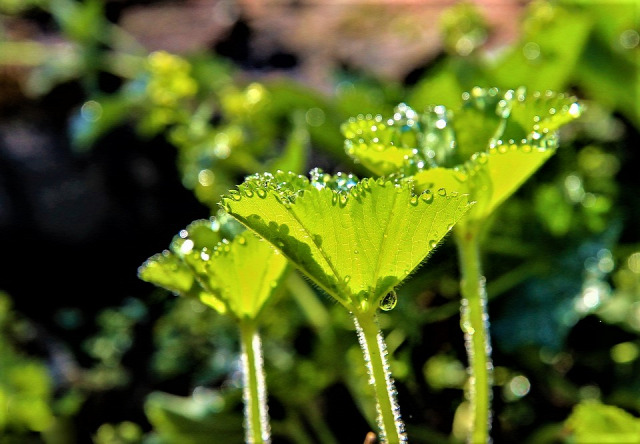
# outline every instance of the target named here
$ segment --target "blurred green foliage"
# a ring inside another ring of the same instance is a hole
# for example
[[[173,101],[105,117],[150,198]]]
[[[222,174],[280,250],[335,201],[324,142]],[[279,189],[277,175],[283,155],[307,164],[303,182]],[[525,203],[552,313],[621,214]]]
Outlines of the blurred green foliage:
[[[12,336],[28,336],[32,327],[23,320],[18,318],[12,310],[9,297],[4,293],[0,293],[0,369],[0,436],[6,436],[7,442],[11,440],[13,436],[18,436],[27,432],[42,432],[51,426],[54,421],[54,414],[52,409],[53,393],[52,381],[46,365],[21,353],[11,341]]]
[[[177,167],[183,182],[214,215],[220,195],[253,173],[281,169],[302,173],[315,164],[330,170],[352,164],[344,152],[340,126],[350,115],[383,113],[401,101],[420,111],[430,104],[457,105],[463,92],[476,86],[571,91],[588,105],[582,119],[561,131],[562,147],[536,177],[501,207],[484,244],[496,363],[494,424],[496,442],[586,442],[597,433],[602,442],[619,442],[623,433],[637,433],[640,393],[640,240],[637,235],[638,185],[631,167],[640,124],[640,20],[635,2],[534,1],[527,5],[517,41],[497,51],[491,44],[492,26],[472,4],[455,5],[442,19],[443,52],[412,87],[339,72],[332,91],[322,93],[288,78],[258,78],[211,53],[178,56],[164,52],[148,53],[105,16],[104,5],[99,0],[0,0],[0,13],[15,17],[37,11],[51,15],[66,45],[48,45],[38,40],[5,40],[8,30],[0,23],[0,65],[29,67],[22,86],[27,97],[44,97],[60,84],[78,82],[86,93],[69,125],[69,135],[78,154],[89,151],[94,143],[120,126],[133,124],[141,138],[164,137],[176,148]],[[236,331],[232,324],[196,300],[170,298],[167,292],[158,290],[104,310],[84,341],[86,371],[66,389],[57,389],[52,364],[23,345],[34,333],[28,322],[10,309],[9,295],[0,297],[0,442],[73,442],[73,426],[67,421],[82,411],[87,394],[131,388],[126,359],[143,329],[150,336],[149,385],[157,386],[184,377],[194,394],[180,397],[159,391],[149,394],[145,408],[148,425],[138,418],[123,422],[107,420],[92,433],[95,443],[196,442],[213,433],[224,433],[231,443],[242,439]],[[294,273],[285,281],[286,293],[264,317],[265,366],[274,412],[274,438],[295,443],[362,441],[366,418],[372,424],[375,407],[362,401],[366,383],[349,317]],[[443,244],[429,263],[400,288],[398,306],[380,317],[410,434],[416,442],[457,442],[463,421],[464,351],[451,337],[457,337],[457,271],[450,244]],[[334,405],[324,405],[336,391],[345,399],[344,414],[355,426],[337,430]],[[97,86],[99,72],[122,80],[116,92],[105,93]],[[162,313],[151,319],[147,310]]]

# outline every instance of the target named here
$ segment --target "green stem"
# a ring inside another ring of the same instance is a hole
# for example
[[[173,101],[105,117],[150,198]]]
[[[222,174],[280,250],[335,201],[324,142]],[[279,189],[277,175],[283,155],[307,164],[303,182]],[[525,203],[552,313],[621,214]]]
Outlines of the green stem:
[[[461,283],[462,302],[461,307],[461,325],[465,338],[465,344],[468,356],[470,376],[468,395],[472,413],[473,423],[469,441],[474,444],[483,444],[489,442],[490,418],[491,389],[493,364],[490,357],[491,349],[488,328],[487,297],[485,286],[485,279],[482,273],[479,247],[478,230],[466,227],[457,232],[457,240],[462,278]]]
[[[378,326],[375,310],[366,312],[354,313],[354,321],[363,353],[369,376],[369,382],[373,386],[376,398],[377,421],[380,431],[379,442],[384,443],[395,444],[407,442],[404,425],[400,417],[400,410],[396,398],[396,392],[389,368],[386,346],[381,332]]]
[[[265,378],[263,366],[262,349],[260,337],[255,322],[249,319],[241,319],[239,323],[241,342],[241,357],[243,381],[243,392],[245,425],[245,442],[253,444],[271,443],[269,421],[267,409],[267,398]]]

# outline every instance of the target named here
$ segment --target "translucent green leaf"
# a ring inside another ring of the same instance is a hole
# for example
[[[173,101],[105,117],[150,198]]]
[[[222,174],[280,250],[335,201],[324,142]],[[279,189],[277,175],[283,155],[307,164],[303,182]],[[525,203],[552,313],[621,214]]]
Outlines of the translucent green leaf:
[[[270,245],[251,233],[238,233],[239,223],[226,220],[222,217],[218,219],[196,221],[180,232],[171,243],[170,250],[154,256],[145,262],[138,272],[142,279],[186,296],[196,296],[203,302],[221,313],[227,312],[238,318],[254,318],[258,317],[266,302],[278,286],[287,266],[287,260]]]
[[[528,144],[501,144],[489,150],[486,163],[482,163],[483,156],[478,156],[471,161],[470,170],[475,172],[470,176],[479,182],[485,181],[482,175],[483,170],[487,172],[490,183],[491,196],[486,207],[486,213],[489,214],[517,190],[555,151],[554,147],[538,146],[532,146]],[[473,188],[483,192],[483,187],[476,184]],[[476,169],[480,164],[480,172]]]
[[[378,175],[387,175],[398,171],[403,168],[409,158],[414,156],[413,148],[416,144],[415,134],[409,131],[410,126],[398,127],[393,119],[384,122],[381,115],[374,116],[358,116],[343,124],[341,129],[345,138],[345,149],[348,155],[360,162],[368,169]]]
[[[582,107],[574,97],[549,91],[542,93],[537,91],[531,94],[526,94],[525,88],[520,88],[515,91],[510,90],[505,93],[503,99],[498,103],[497,112],[505,118],[505,127],[500,137],[503,141],[526,139],[530,143],[536,143],[541,139],[551,137],[562,126],[578,118],[582,113]]]
[[[203,293],[203,289],[197,282],[191,270],[176,256],[167,250],[162,253],[156,254],[147,260],[139,269],[138,276],[143,280],[183,296],[200,298]]]
[[[190,243],[190,236],[177,241],[182,260],[189,265],[208,294],[202,301],[213,305],[218,300],[222,301],[230,312],[238,318],[246,318],[255,319],[259,315],[265,304],[279,284],[287,265],[286,259],[269,244],[253,234],[245,232],[237,236],[231,241],[224,239],[215,246],[198,248]]]
[[[573,438],[572,442],[579,443],[614,443],[619,444],[640,442],[640,419],[617,407],[593,402],[584,402],[574,407],[573,412],[565,422],[565,426],[572,431]]]
[[[443,187],[469,194],[471,199],[476,202],[469,214],[469,219],[479,219],[487,217],[492,212],[524,183],[554,152],[554,148],[543,146],[533,147],[529,145],[505,144],[500,141],[497,145],[489,149],[488,153],[482,152],[475,154],[465,165],[454,168],[436,168],[419,172],[413,177],[415,185],[417,191],[435,187]]]
[[[411,140],[412,155],[405,155],[403,162],[391,160],[398,154],[390,151],[387,144],[374,145],[363,142],[365,147],[351,152],[352,156],[362,161],[365,166],[370,166],[370,162],[362,159],[361,154],[367,150],[375,151],[378,162],[390,159],[384,173],[392,173],[391,165],[396,165],[395,173],[414,177],[417,190],[422,191],[428,188],[443,188],[470,194],[472,200],[477,202],[470,214],[471,219],[486,217],[507,198],[552,155],[557,145],[557,129],[580,116],[583,109],[574,97],[551,92],[527,94],[525,88],[503,91],[496,88],[485,88],[475,87],[469,92],[462,94],[462,105],[452,111],[442,106],[433,106],[420,115],[414,112],[410,116],[412,121],[419,121],[409,128],[416,136]],[[405,111],[404,115],[395,116],[388,121],[395,126],[396,118],[401,122],[409,114]],[[364,128],[351,126],[351,135],[359,128],[360,135],[365,134],[366,125],[360,125]],[[375,174],[381,169],[370,168]]]
[[[337,191],[328,186],[334,180],[309,180],[305,177],[280,172],[275,175],[266,174],[250,177],[240,186],[238,191],[222,199],[226,211],[276,246],[306,275],[351,311],[375,310],[381,298],[396,286],[417,267],[469,208],[467,196],[441,190],[434,196],[430,191],[416,197],[410,182],[395,183],[381,179],[365,179],[352,185],[347,191]]]

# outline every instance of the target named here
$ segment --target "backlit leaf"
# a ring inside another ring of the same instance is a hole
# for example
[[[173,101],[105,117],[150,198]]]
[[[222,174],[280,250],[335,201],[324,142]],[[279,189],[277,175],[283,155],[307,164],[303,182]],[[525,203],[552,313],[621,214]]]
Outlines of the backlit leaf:
[[[345,137],[345,149],[348,155],[359,161],[368,169],[378,175],[387,175],[398,171],[405,165],[406,161],[414,155],[412,148],[416,143],[415,135],[407,133],[409,126],[404,129],[395,125],[395,120],[383,121],[382,116],[378,115],[374,117],[368,116],[360,116],[351,119],[342,125],[342,132]]]
[[[575,98],[549,91],[527,94],[525,88],[504,91],[494,88],[475,88],[463,94],[461,105],[452,110],[439,105],[430,107],[422,114],[412,112],[410,116],[413,124],[409,129],[414,135],[413,139],[406,139],[404,145],[407,152],[411,149],[412,155],[405,155],[401,163],[397,152],[389,149],[389,143],[372,144],[367,137],[361,138],[359,148],[348,152],[378,175],[383,169],[385,174],[395,173],[413,177],[418,192],[428,188],[454,190],[469,194],[471,199],[477,202],[470,214],[469,219],[484,218],[520,187],[553,153],[557,145],[557,129],[582,115],[582,108]],[[351,119],[350,136],[358,129],[363,136],[368,125],[352,126],[361,121]],[[360,156],[369,156],[374,151],[378,165],[387,162],[385,169],[372,167],[370,159]],[[387,122],[391,125],[407,119],[407,110]],[[351,146],[347,140],[347,150]]]
[[[443,191],[435,193],[427,192],[419,196],[414,195],[412,186],[409,182],[398,183],[382,180],[365,179],[352,185],[347,191],[336,191],[328,186],[334,179],[310,182],[306,177],[280,172],[275,175],[268,174],[251,176],[239,187],[239,191],[222,199],[226,211],[280,249],[302,272],[350,310],[364,311],[375,310],[381,298],[394,288],[419,265],[469,208],[467,196]]]
[[[593,402],[584,402],[577,405],[565,423],[566,427],[572,432],[572,442],[579,443],[614,443],[619,444],[640,442],[640,419],[617,407]]]
[[[214,219],[196,221],[180,232],[171,243],[170,251],[166,251],[147,260],[138,273],[142,279],[186,296],[196,296],[204,303],[212,307],[221,313],[229,312],[234,317],[255,319],[260,313],[266,302],[277,287],[287,267],[287,260],[270,245],[253,234],[248,232],[238,233],[237,222]]]

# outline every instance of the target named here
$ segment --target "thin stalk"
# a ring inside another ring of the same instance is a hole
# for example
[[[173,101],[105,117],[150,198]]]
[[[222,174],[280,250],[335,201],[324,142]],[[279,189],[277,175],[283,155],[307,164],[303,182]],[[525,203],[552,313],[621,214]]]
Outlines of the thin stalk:
[[[399,406],[396,399],[397,394],[389,368],[386,345],[378,325],[375,311],[354,314],[354,321],[358,335],[359,342],[364,354],[365,361],[369,376],[369,383],[373,386],[376,398],[377,421],[380,432],[379,440],[381,443],[396,444],[407,442],[404,424],[401,419]]]
[[[493,366],[490,355],[491,349],[488,328],[487,297],[485,286],[485,279],[482,274],[478,234],[478,230],[474,228],[458,231],[457,241],[462,278],[461,283],[462,300],[461,305],[461,327],[464,333],[466,350],[468,357],[470,378],[469,382],[468,395],[472,413],[473,423],[468,442],[475,444],[484,444],[490,441],[489,433],[491,420],[490,406],[492,395],[491,390]]]
[[[267,403],[267,396],[262,354],[261,340],[255,322],[249,319],[241,319],[239,323],[241,342],[241,356],[243,385],[245,441],[251,444],[267,444],[271,442]]]

